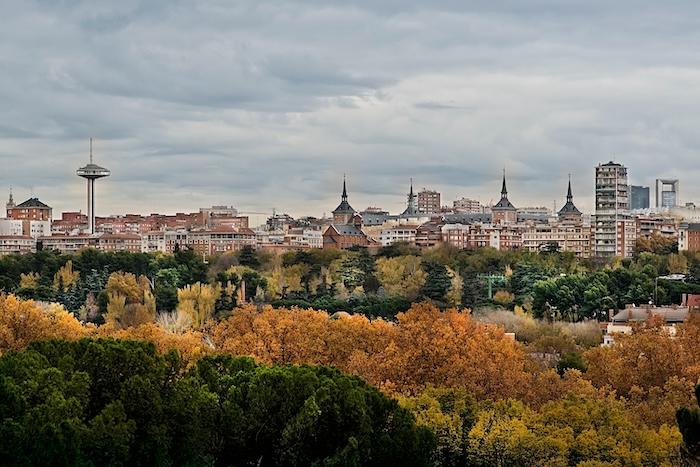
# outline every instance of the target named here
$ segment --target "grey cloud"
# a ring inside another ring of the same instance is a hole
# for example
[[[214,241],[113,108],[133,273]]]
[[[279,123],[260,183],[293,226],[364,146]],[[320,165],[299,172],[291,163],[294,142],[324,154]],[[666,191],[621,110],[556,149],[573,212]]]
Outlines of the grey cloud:
[[[419,185],[441,189],[445,203],[462,195],[487,201],[498,196],[501,169],[507,166],[512,199],[517,205],[546,204],[562,199],[567,174],[571,172],[578,206],[591,209],[593,165],[613,158],[629,166],[632,181],[650,185],[656,176],[680,176],[683,200],[700,199],[700,190],[689,181],[698,178],[697,160],[700,88],[698,54],[700,3],[677,0],[662,3],[649,1],[479,1],[351,0],[344,2],[310,0],[230,1],[67,1],[9,2],[0,34],[0,191],[11,184],[26,195],[31,189],[58,210],[82,208],[84,187],[73,171],[87,158],[87,137],[96,136],[96,157],[114,173],[100,184],[98,210],[112,212],[198,209],[201,204],[230,203],[252,210],[274,207],[297,214],[322,214],[336,205],[342,172],[349,173],[352,205],[359,209],[371,204],[398,210],[404,203],[409,177]]]

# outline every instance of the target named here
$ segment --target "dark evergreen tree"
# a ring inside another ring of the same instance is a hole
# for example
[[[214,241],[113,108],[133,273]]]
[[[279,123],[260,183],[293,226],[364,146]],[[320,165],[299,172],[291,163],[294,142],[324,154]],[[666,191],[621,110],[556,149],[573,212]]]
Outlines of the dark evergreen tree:
[[[152,343],[85,339],[78,342],[53,341],[35,342],[26,351],[8,353],[0,357],[0,457],[2,465],[57,465],[61,466],[126,465],[140,466],[161,465],[321,465],[418,466],[429,465],[435,439],[427,429],[417,427],[411,413],[358,378],[341,374],[338,370],[326,367],[294,366],[276,367],[258,366],[250,359],[219,355],[202,358],[194,367],[188,370],[175,352],[160,356]]]
[[[240,251],[238,257],[238,261],[240,265],[252,268],[257,270],[260,267],[261,263],[256,250],[252,247],[246,244]]]
[[[684,444],[682,451],[683,457],[687,465],[700,465],[700,408],[689,408],[683,407],[677,411],[676,416],[677,422],[682,435]],[[700,406],[700,385],[695,386],[695,394],[698,405]]]
[[[422,267],[426,274],[426,279],[421,291],[421,296],[434,301],[440,305],[444,305],[445,297],[451,286],[451,278],[444,264],[433,260],[422,261]]]

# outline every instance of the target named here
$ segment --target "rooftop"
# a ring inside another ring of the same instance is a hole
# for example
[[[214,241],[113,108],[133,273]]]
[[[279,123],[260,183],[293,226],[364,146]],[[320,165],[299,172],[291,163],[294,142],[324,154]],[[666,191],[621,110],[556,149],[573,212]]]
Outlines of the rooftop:
[[[678,306],[666,307],[647,306],[637,307],[629,306],[614,315],[611,321],[614,323],[624,323],[645,321],[652,317],[660,317],[667,323],[681,323],[687,320],[689,315],[689,311],[688,307],[682,307]]]
[[[16,206],[16,208],[32,208],[51,209],[49,206],[42,202],[37,198],[31,198]]]

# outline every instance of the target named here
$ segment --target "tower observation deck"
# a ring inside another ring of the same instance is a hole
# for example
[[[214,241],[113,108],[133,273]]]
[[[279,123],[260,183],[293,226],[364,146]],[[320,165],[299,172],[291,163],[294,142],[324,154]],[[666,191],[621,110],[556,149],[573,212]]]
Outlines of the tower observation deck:
[[[95,233],[95,180],[110,176],[111,172],[107,169],[93,163],[92,138],[90,138],[90,161],[86,166],[79,168],[76,172],[77,175],[87,180],[87,206],[88,228],[89,233]]]

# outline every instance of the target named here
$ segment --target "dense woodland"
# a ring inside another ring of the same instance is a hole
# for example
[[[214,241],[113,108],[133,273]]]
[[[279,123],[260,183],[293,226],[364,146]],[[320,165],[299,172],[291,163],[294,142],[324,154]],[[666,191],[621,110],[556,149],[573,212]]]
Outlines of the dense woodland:
[[[278,255],[247,248],[237,253],[218,256],[205,263],[193,251],[179,251],[172,255],[159,254],[105,253],[89,249],[72,256],[46,251],[25,255],[12,255],[0,258],[0,290],[30,299],[59,302],[86,322],[103,323],[114,287],[108,287],[114,273],[130,273],[150,294],[157,313],[176,312],[185,289],[202,286],[216,296],[212,318],[221,318],[241,302],[320,309],[331,312],[341,311],[391,319],[417,301],[427,300],[441,308],[449,307],[477,309],[496,307],[512,310],[520,308],[534,317],[557,321],[608,320],[608,310],[622,308],[627,304],[671,304],[680,302],[682,293],[700,293],[700,254],[678,254],[675,243],[660,237],[639,240],[635,258],[622,260],[577,260],[572,254],[553,251],[535,254],[524,251],[459,250],[444,246],[423,252],[406,244],[396,244],[369,255],[368,251],[309,250]],[[686,281],[673,281],[662,278],[669,274],[687,274]],[[493,275],[490,297],[487,275]]]
[[[687,273],[686,282],[658,280],[658,303],[677,303],[681,293],[696,291],[700,257],[678,254],[661,242],[640,247],[635,259],[605,263],[578,261],[568,254],[437,249],[421,253],[407,245],[395,245],[370,256],[367,252],[309,251],[276,256],[250,250],[204,262],[188,250],[169,255],[102,253],[89,249],[71,257],[49,252],[0,258],[0,442],[0,456],[15,465],[289,465],[650,466],[700,463],[700,411],[695,387],[700,377],[700,318],[694,316],[672,337],[653,319],[608,347],[600,347],[600,320],[607,309],[653,299],[659,275]],[[489,300],[484,273],[500,277]],[[516,332],[516,342],[505,332]]]
[[[155,322],[123,327],[111,321],[101,326],[80,322],[60,305],[45,305],[8,295],[0,296],[0,452],[16,465],[118,465],[142,463],[204,465],[354,465],[578,465],[678,465],[685,458],[691,466],[699,453],[700,410],[693,389],[700,376],[700,318],[691,319],[673,339],[656,323],[649,323],[632,335],[620,337],[612,347],[587,346],[588,332],[574,326],[561,327],[523,317],[520,325],[539,337],[539,344],[515,342],[505,336],[503,325],[479,322],[468,313],[421,304],[397,315],[395,323],[356,315],[332,318],[323,311],[246,306],[204,329],[172,331]],[[579,358],[561,358],[554,367],[542,360],[534,347],[548,344],[577,346]]]

